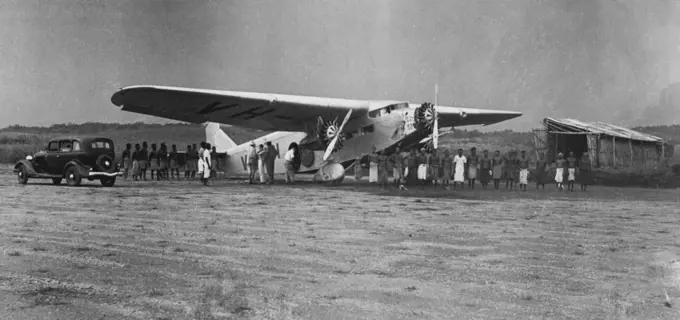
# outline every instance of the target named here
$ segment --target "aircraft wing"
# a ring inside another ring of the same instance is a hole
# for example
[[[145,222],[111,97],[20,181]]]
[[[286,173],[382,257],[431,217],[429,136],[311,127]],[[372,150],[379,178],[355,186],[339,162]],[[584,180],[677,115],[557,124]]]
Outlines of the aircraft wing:
[[[112,95],[111,102],[126,111],[155,116],[192,123],[214,122],[270,131],[304,131],[305,124],[314,123],[319,116],[325,119],[342,118],[349,110],[353,110],[352,119],[365,115],[370,106],[371,101],[262,93],[197,89],[177,87],[157,86],[132,86],[121,89]]]
[[[452,126],[456,127],[460,126],[479,125],[489,125],[512,119],[521,116],[521,112],[473,108],[440,106],[436,106],[437,112],[440,118],[440,127]]]

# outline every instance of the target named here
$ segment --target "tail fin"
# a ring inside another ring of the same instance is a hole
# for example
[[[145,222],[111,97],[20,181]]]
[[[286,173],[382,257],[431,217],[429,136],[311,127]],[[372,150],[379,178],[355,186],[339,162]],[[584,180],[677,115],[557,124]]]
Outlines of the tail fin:
[[[216,148],[216,152],[224,152],[227,150],[237,146],[237,145],[220,127],[220,123],[208,122],[206,126],[206,141]]]

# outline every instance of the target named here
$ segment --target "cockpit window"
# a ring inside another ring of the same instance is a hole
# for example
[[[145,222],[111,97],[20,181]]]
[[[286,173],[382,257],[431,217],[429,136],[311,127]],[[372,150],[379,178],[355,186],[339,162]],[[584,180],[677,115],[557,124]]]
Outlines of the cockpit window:
[[[383,107],[379,109],[373,110],[368,113],[369,118],[374,118],[383,116],[391,114],[391,111],[395,110],[400,109],[408,108],[408,103],[397,103],[399,104],[394,104]]]

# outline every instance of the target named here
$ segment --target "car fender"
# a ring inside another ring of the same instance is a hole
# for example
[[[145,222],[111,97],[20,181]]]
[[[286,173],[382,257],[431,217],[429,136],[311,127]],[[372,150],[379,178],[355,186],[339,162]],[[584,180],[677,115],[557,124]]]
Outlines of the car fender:
[[[64,166],[63,173],[64,177],[66,175],[66,171],[71,167],[76,167],[79,173],[82,177],[87,177],[89,174],[89,169],[81,162],[77,160],[71,160]]]
[[[24,165],[27,169],[30,178],[31,177],[37,175],[37,173],[34,168],[32,164],[29,160],[23,159],[17,162],[14,167],[14,172],[17,173],[20,166],[20,165]]]

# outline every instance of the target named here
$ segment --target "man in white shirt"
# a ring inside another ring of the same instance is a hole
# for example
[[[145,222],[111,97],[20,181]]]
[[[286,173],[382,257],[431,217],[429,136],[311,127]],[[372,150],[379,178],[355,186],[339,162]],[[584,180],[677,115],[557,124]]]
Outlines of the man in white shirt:
[[[458,153],[453,160],[455,169],[454,176],[453,189],[456,190],[456,183],[460,182],[461,186],[461,189],[464,188],[464,181],[465,179],[464,174],[465,170],[465,166],[467,162],[467,158],[463,154],[463,149],[458,149]]]
[[[286,178],[285,182],[288,183],[294,183],[294,181],[295,169],[293,164],[295,155],[295,148],[292,144],[286,153],[285,152],[284,159],[284,163],[286,170]]]

